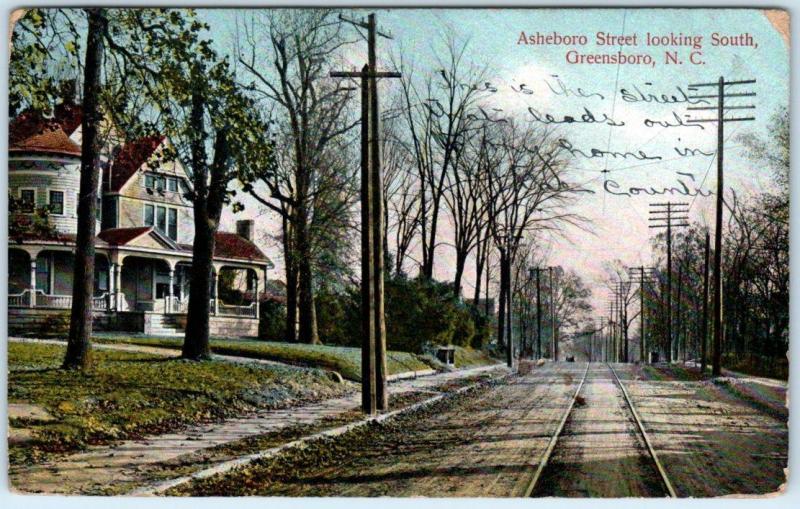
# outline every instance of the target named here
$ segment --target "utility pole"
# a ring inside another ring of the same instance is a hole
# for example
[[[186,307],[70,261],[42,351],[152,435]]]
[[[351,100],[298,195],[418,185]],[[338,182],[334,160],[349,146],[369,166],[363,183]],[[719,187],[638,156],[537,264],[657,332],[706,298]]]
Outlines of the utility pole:
[[[542,332],[541,323],[541,311],[542,313],[541,304],[541,271],[539,267],[536,267],[536,317],[537,337],[536,352],[537,360],[542,358],[542,351],[541,336]]]
[[[667,202],[668,203],[656,203],[650,204],[650,228],[666,228],[667,260],[667,307],[666,330],[665,346],[666,362],[670,363],[672,359],[673,338],[672,333],[672,229],[678,227],[683,227],[688,226],[688,220],[689,204],[685,203]]]
[[[374,12],[364,21],[351,20],[340,16],[340,20],[367,31],[368,53],[368,62],[360,72],[331,72],[329,76],[337,78],[361,78],[362,119],[361,142],[361,194],[362,220],[361,237],[362,257],[361,312],[363,341],[362,346],[362,410],[368,414],[388,410],[385,315],[384,302],[384,252],[383,181],[381,167],[380,140],[380,116],[377,86],[377,78],[400,78],[400,72],[377,72],[376,37],[392,38],[377,30]]]
[[[551,310],[551,330],[552,352],[554,362],[558,362],[558,338],[556,324],[556,306],[555,301],[556,297],[554,284],[553,273],[554,267],[550,266],[549,268]]]
[[[707,360],[708,317],[709,271],[710,234],[706,230],[705,237],[704,262],[703,289],[702,319],[701,340],[701,373],[705,375]]]
[[[682,300],[683,274],[683,264],[680,258],[678,260],[678,284],[677,293],[676,326],[676,333],[675,360],[677,361],[683,350],[684,361],[685,359],[685,337],[682,333],[682,314],[683,304]]]
[[[703,87],[717,87],[717,94],[696,95],[688,98],[693,99],[717,99],[717,104],[713,106],[689,106],[687,110],[716,110],[716,118],[704,119],[689,119],[688,123],[699,123],[712,122],[717,124],[717,179],[714,266],[714,332],[712,348],[712,376],[716,377],[721,374],[722,319],[723,304],[722,299],[722,276],[721,271],[723,208],[724,192],[723,167],[724,145],[724,126],[725,122],[754,121],[755,117],[744,117],[724,118],[725,112],[732,110],[750,110],[755,109],[755,105],[743,105],[725,106],[725,98],[746,97],[756,96],[755,92],[726,93],[725,86],[731,86],[755,84],[756,80],[727,81],[721,76],[717,82],[694,84],[688,87],[690,91],[694,92]]]
[[[605,317],[600,315],[600,324],[598,342],[599,340],[599,353],[598,358],[603,360],[603,361],[607,360],[606,353],[606,339],[605,322],[604,324]]]
[[[609,340],[607,357],[609,362],[616,362],[617,348],[617,344],[615,322],[615,314],[617,311],[617,297],[615,291],[614,296],[614,300],[609,302],[609,318],[608,323],[610,328],[609,333]]]
[[[632,283],[639,283],[640,315],[640,350],[639,352],[640,362],[649,363],[648,355],[648,351],[646,343],[646,328],[645,305],[645,284],[654,282],[654,267],[649,267],[640,266],[638,267],[628,267],[629,277]]]

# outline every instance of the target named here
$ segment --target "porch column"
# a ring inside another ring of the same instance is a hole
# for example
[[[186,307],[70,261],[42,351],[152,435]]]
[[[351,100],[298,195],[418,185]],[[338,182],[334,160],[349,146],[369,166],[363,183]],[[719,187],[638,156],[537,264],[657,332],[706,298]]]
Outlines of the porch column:
[[[30,293],[29,306],[32,308],[36,306],[36,284],[37,254],[31,254],[30,271]]]
[[[169,274],[169,282],[168,303],[167,307],[166,312],[172,312],[173,306],[174,296],[174,292],[173,288],[174,280],[175,273],[174,266],[170,265]]]
[[[258,282],[259,280],[257,270],[255,273],[255,296],[254,294],[255,302],[255,318],[259,320],[259,300],[260,302],[259,293],[259,289]]]
[[[213,275],[214,300],[213,313],[214,315],[218,314],[218,305],[219,301],[218,292],[218,284],[219,270],[213,271]]]
[[[114,285],[115,291],[114,297],[115,305],[115,309],[118,311],[122,311],[122,301],[121,280],[121,276],[123,265],[121,261],[117,265],[116,263],[117,268],[115,272],[115,281]]]
[[[114,300],[115,292],[115,280],[116,264],[110,261],[109,266],[109,293],[108,302],[109,310],[113,310],[115,305],[115,298]]]

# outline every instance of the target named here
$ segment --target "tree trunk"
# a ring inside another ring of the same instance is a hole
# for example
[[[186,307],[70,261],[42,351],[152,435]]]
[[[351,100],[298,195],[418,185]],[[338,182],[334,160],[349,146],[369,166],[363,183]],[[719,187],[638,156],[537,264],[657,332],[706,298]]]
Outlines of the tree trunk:
[[[507,296],[506,295],[506,274],[504,269],[505,265],[505,253],[502,249],[500,252],[500,282],[498,295],[499,301],[498,305],[497,324],[497,339],[498,345],[504,346],[505,334],[505,321]]]
[[[205,98],[201,91],[195,90],[192,95],[192,125],[196,126],[197,134],[192,141],[192,156],[194,188],[194,215],[195,237],[193,247],[192,274],[186,332],[182,352],[182,358],[197,360],[210,359],[210,347],[209,343],[211,283],[215,245],[215,237],[219,224],[228,181],[225,176],[229,157],[229,146],[225,129],[217,131],[214,145],[214,157],[210,170],[210,183],[207,182],[209,171],[205,156],[205,131],[203,125]]]
[[[295,228],[296,234],[296,253],[298,268],[298,297],[299,309],[298,318],[299,322],[298,341],[302,343],[319,344],[319,338],[315,334],[316,329],[314,308],[313,285],[313,280],[311,264],[311,253],[308,232],[307,216],[302,205],[298,211],[298,223]]]
[[[461,297],[461,290],[463,274],[465,268],[466,260],[466,253],[462,253],[458,252],[460,253],[456,253],[456,265],[454,281],[453,285],[453,289],[456,297]]]
[[[474,294],[474,306],[477,308],[480,297],[483,271],[486,259],[486,251],[488,247],[483,241],[479,241],[477,246],[476,255],[476,274]]]
[[[100,92],[100,82],[103,48],[103,33],[107,24],[104,9],[89,9],[87,43],[84,71],[81,172],[80,179],[75,260],[73,276],[72,307],[68,342],[63,367],[67,369],[87,369],[91,364],[90,341],[92,330],[95,254],[96,203],[98,182],[100,143],[98,132],[98,126],[101,116],[98,105]]]
[[[283,225],[283,241],[286,281],[286,310],[285,333],[285,340],[291,342],[297,342],[297,302],[298,274],[295,254],[292,246],[293,236],[293,231],[291,227],[290,219],[284,218],[282,223]]]

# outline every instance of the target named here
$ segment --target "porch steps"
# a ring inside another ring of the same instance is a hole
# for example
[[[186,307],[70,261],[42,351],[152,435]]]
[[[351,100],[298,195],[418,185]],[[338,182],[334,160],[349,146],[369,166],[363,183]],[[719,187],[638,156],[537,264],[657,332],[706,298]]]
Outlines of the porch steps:
[[[185,331],[178,325],[176,317],[168,315],[158,314],[153,314],[149,315],[149,330],[146,332],[150,335],[169,337],[183,337]]]

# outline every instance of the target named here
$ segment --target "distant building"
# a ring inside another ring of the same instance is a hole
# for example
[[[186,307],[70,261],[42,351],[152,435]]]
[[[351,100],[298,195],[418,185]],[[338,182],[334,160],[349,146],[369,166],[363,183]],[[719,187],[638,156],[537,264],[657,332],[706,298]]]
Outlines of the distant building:
[[[191,183],[184,168],[179,162],[161,162],[158,157],[169,142],[161,135],[105,146],[101,160],[102,176],[99,189],[94,304],[96,328],[169,335],[180,334],[184,326],[188,302],[194,233],[192,202],[184,196]],[[61,104],[56,110],[54,118],[46,120],[35,114],[23,114],[11,123],[9,150],[9,192],[20,205],[11,220],[23,224],[31,222],[38,208],[47,207],[54,232],[46,236],[30,233],[9,241],[9,330],[14,331],[27,330],[72,305],[72,283],[80,170],[81,110],[78,106]],[[211,334],[231,336],[256,336],[258,331],[258,298],[247,304],[232,305],[220,300],[218,288],[220,272],[236,271],[250,295],[258,295],[273,264],[253,242],[254,221],[237,221],[237,232],[217,232],[213,266]]]

